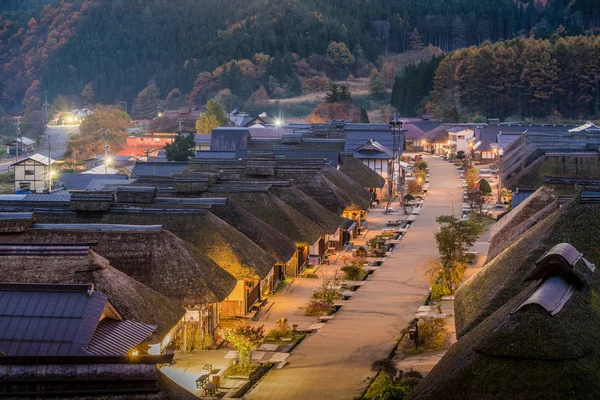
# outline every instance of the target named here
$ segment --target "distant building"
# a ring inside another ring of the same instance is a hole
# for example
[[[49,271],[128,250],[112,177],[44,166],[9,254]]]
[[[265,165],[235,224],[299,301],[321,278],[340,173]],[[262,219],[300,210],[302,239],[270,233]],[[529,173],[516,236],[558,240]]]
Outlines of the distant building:
[[[227,114],[227,118],[232,122],[234,126],[239,127],[244,127],[252,118],[249,113],[241,111],[234,109],[234,110],[230,112]]]
[[[15,155],[17,148],[17,143],[19,143],[18,150],[19,154],[23,155],[34,150],[34,147],[37,142],[33,140],[26,137],[20,137],[10,142],[6,146],[6,150],[7,156]]]
[[[128,136],[126,140],[126,147],[117,153],[118,156],[128,156],[142,158],[146,158],[150,156],[155,156],[159,151],[164,150],[165,146],[173,142],[178,135],[176,134],[149,134],[147,135]]]
[[[43,193],[48,191],[51,185],[50,174],[51,165],[55,163],[56,161],[38,153],[21,160],[11,165],[14,169],[15,175],[14,181],[15,187],[15,192],[27,190],[36,193]]]
[[[462,151],[466,154],[468,154],[470,149],[469,146],[470,141],[474,138],[475,134],[474,130],[469,128],[459,127],[454,127],[448,130],[448,143],[453,149],[454,153],[459,153],[457,152]]]

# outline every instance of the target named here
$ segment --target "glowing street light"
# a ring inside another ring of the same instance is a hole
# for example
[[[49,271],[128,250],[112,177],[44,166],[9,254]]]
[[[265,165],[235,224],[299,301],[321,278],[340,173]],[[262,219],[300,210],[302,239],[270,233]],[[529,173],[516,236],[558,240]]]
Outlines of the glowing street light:
[[[283,120],[280,118],[276,118],[274,122],[276,127],[281,127],[283,124]]]

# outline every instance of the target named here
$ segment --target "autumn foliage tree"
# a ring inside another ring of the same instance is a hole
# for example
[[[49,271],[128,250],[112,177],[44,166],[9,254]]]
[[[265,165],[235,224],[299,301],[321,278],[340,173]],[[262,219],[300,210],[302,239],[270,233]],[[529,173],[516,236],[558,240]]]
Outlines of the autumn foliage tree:
[[[104,144],[106,138],[106,142],[110,147],[109,154],[115,154],[124,148],[128,134],[126,129],[130,127],[131,123],[129,116],[118,107],[111,105],[97,105],[94,109],[93,113],[83,120],[79,128],[79,133],[73,135],[69,141],[65,155],[65,163],[72,168],[77,167],[77,165],[88,159],[104,153]]]
[[[226,115],[223,107],[220,103],[215,100],[209,100],[206,105],[206,111],[202,113],[196,122],[196,129],[197,133],[202,134],[207,134],[211,133],[213,129],[219,127],[228,125],[229,121]]]
[[[232,328],[228,328],[221,331],[220,336],[232,344],[238,353],[238,357],[241,368],[245,368],[249,366],[251,361],[251,352],[261,344],[264,338],[264,326],[255,327],[248,325],[239,325]]]
[[[432,95],[432,111],[439,117],[451,121],[465,120],[468,115],[483,115],[489,117],[506,118],[512,116],[542,118],[558,115],[576,119],[594,116],[600,112],[600,41],[597,36],[584,36],[562,37],[556,36],[555,40],[517,39],[493,44],[486,42],[479,47],[470,47],[455,52],[445,57],[436,70]]]

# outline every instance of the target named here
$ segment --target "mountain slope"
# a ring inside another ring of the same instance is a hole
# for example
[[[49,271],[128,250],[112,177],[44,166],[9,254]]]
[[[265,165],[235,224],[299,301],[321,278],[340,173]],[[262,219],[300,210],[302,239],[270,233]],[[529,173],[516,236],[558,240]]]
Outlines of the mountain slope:
[[[496,41],[528,33],[537,23],[541,33],[552,30],[560,21],[567,22],[581,30],[597,25],[598,11],[590,5],[594,0],[557,1],[535,7],[510,0],[425,0],[417,2],[410,0],[187,0],[64,0],[60,2],[47,0],[10,0],[0,5],[0,65],[2,69],[0,84],[3,106],[14,110],[24,98],[26,106],[35,106],[43,90],[48,90],[50,100],[59,94],[79,94],[88,81],[93,83],[95,100],[110,103],[117,99],[130,101],[151,79],[155,80],[164,98],[173,87],[189,93],[199,72],[210,71],[231,60],[251,59],[257,52],[283,58],[294,53],[296,61],[314,54],[323,55],[331,41],[344,42],[356,58],[374,62],[381,53],[407,51],[411,32],[416,28],[426,44],[430,43],[446,50],[480,43],[486,40]]]

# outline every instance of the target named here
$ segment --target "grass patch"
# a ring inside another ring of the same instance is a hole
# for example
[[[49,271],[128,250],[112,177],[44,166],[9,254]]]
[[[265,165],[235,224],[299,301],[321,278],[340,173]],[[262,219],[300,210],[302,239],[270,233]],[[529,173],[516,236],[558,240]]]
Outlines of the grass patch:
[[[280,281],[274,293],[279,293],[286,289],[285,288],[289,286],[293,280],[292,278],[287,278],[285,279]]]
[[[234,377],[249,377],[259,366],[255,364],[250,364],[244,367],[239,364],[234,364],[228,368],[223,375],[225,378]]]
[[[387,373],[381,372],[383,373],[379,373],[370,386],[364,396],[365,398],[370,399],[375,398],[381,395],[386,388],[390,387],[393,383],[391,377]]]
[[[9,173],[0,174],[0,194],[10,194],[14,193],[14,172],[7,172]]]

